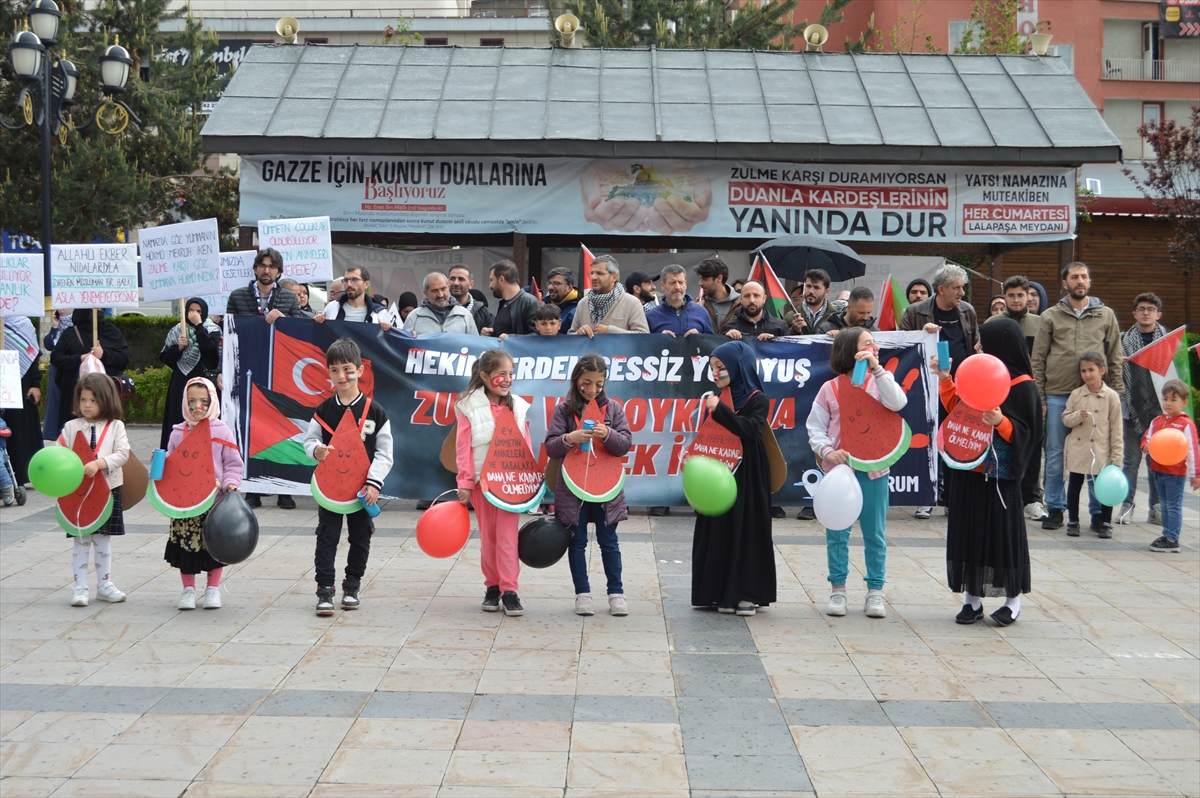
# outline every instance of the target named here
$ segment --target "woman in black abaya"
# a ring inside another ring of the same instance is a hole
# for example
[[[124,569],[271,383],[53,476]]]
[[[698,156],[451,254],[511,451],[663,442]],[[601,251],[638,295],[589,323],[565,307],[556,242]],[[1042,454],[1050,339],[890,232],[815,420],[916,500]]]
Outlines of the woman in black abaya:
[[[763,392],[753,349],[739,341],[730,341],[713,350],[710,362],[718,389],[730,388],[733,410],[714,396],[707,399],[707,408],[713,419],[738,436],[742,444],[742,460],[735,474],[737,497],[732,509],[720,517],[697,516],[693,544],[692,605],[704,607],[716,606],[720,612],[754,615],[756,606],[766,606],[776,601],[776,584],[770,506],[771,474],[762,431],[769,412],[769,401]]]
[[[124,372],[130,360],[128,345],[120,331],[113,323],[100,318],[98,327],[94,329],[92,319],[92,308],[76,308],[72,314],[72,327],[63,332],[55,346],[50,358],[57,371],[57,380],[60,390],[60,403],[56,428],[61,432],[62,426],[74,416],[73,409],[74,389],[79,377],[79,369],[85,355],[94,354],[104,366],[107,374],[114,375]],[[93,348],[93,329],[98,331],[98,344]]]
[[[182,410],[187,382],[194,377],[206,377],[215,385],[217,381],[216,375],[221,359],[221,330],[208,317],[208,305],[202,298],[191,298],[185,303],[187,334],[183,334],[182,325],[173,326],[167,335],[159,359],[172,370],[165,402],[163,421],[159,448],[166,449],[174,426],[184,421]]]
[[[997,318],[979,327],[982,351],[1000,359],[1008,369],[1011,382],[1008,396],[999,408],[984,413],[984,421],[994,427],[992,450],[982,466],[972,471],[947,469],[947,492],[951,498],[947,530],[947,571],[950,590],[963,593],[964,604],[955,621],[970,625],[983,617],[982,596],[1005,596],[1006,602],[990,616],[1002,627],[1014,623],[1020,614],[1021,594],[1030,592],[1030,561],[1020,485],[1026,466],[1038,455],[1042,431],[1041,404],[1033,376],[1024,332],[1014,320]],[[948,371],[939,371],[941,397],[949,412],[957,402],[957,395]]]

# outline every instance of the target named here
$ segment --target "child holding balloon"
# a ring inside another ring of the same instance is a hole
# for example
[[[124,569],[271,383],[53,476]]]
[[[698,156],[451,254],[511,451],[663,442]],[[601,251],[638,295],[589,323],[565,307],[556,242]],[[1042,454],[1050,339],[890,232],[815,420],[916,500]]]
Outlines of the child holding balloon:
[[[96,597],[107,602],[123,602],[127,596],[111,581],[112,563],[111,537],[124,535],[121,489],[124,480],[122,468],[132,455],[122,416],[122,405],[113,380],[104,373],[92,373],[79,378],[74,388],[73,407],[77,417],[65,423],[57,442],[59,446],[71,448],[78,433],[82,433],[97,458],[83,466],[85,480],[102,471],[112,497],[112,510],[108,520],[90,536],[73,536],[72,568],[74,577],[74,587],[71,606],[84,607],[88,605],[89,591],[87,580],[90,550],[94,550],[94,561],[98,582]]]
[[[858,519],[863,536],[865,550],[867,594],[863,610],[868,617],[881,618],[887,616],[883,590],[886,574],[886,517],[889,504],[888,469],[876,472],[854,471],[862,493],[862,509]],[[848,375],[861,360],[867,363],[867,373],[861,388],[894,413],[907,405],[907,396],[891,374],[879,364],[875,342],[870,332],[860,326],[839,331],[833,342],[830,357],[831,368],[836,375]],[[821,468],[827,475],[834,467],[847,463],[851,455],[842,447],[839,390],[859,390],[844,379],[835,378],[822,385],[812,406],[806,425],[812,451],[821,462]],[[849,542],[851,526],[836,530],[826,528],[828,575],[832,588],[826,615],[845,616],[847,604],[846,581],[849,569]]]
[[[1200,490],[1200,442],[1195,424],[1184,411],[1187,405],[1189,388],[1181,379],[1170,379],[1162,387],[1162,402],[1163,414],[1154,419],[1147,431],[1141,448],[1150,454],[1150,478],[1154,481],[1158,491],[1162,521],[1162,535],[1149,545],[1152,552],[1178,552],[1182,523],[1184,484],[1189,478],[1192,490]]]
[[[632,442],[632,432],[623,409],[619,403],[605,395],[607,364],[599,354],[587,354],[579,358],[572,372],[567,398],[558,404],[548,425],[545,447],[549,457],[560,461],[555,491],[555,517],[574,533],[568,554],[576,595],[575,613],[586,617],[594,614],[586,561],[588,523],[594,523],[607,583],[608,605],[613,616],[629,614],[621,578],[622,563],[616,530],[618,523],[629,518],[623,489],[614,497],[603,503],[584,501],[571,492],[562,473],[562,461],[574,447],[582,445],[602,446],[615,457],[622,458],[628,453]],[[590,429],[581,428],[581,416],[594,400],[603,411],[605,420]]]
[[[176,449],[197,424],[208,418],[217,487],[229,491],[237,490],[241,484],[243,462],[231,431],[219,417],[220,408],[216,388],[208,379],[197,377],[186,381],[182,405],[184,421],[172,427],[166,450],[168,454]],[[202,535],[208,514],[208,510],[195,517],[172,518],[163,558],[180,572],[183,589],[177,608],[181,610],[196,609],[196,575],[202,571],[207,573],[203,602],[203,609],[216,609],[222,607],[219,587],[223,572],[223,564],[215,560],[205,548]]]
[[[473,505],[479,525],[481,544],[481,563],[486,589],[482,610],[497,613],[502,605],[506,616],[521,616],[524,611],[517,593],[520,564],[518,552],[518,529],[519,515],[496,507],[484,495],[479,479],[496,427],[501,408],[506,407],[512,411],[518,427],[529,442],[526,418],[530,403],[511,394],[515,366],[511,356],[503,350],[494,349],[483,352],[473,365],[471,379],[456,405],[456,430],[457,496],[460,502]]]
[[[1067,535],[1075,537],[1080,535],[1079,514],[1080,495],[1085,479],[1089,487],[1089,505],[1092,510],[1091,529],[1104,539],[1112,538],[1112,507],[1098,502],[1093,493],[1094,478],[1106,465],[1113,464],[1120,468],[1124,458],[1123,425],[1120,395],[1104,382],[1108,362],[1102,353],[1086,352],[1079,357],[1078,364],[1083,384],[1069,395],[1062,418],[1063,424],[1071,429],[1064,446],[1064,466],[1069,475],[1067,502],[1068,516]]]

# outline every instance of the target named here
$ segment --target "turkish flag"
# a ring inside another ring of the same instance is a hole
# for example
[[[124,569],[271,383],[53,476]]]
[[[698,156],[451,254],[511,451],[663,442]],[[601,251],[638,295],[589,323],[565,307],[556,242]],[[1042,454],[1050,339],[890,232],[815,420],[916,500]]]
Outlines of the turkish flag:
[[[273,360],[271,390],[281,393],[307,407],[314,407],[333,395],[332,385],[329,379],[324,352],[317,346],[277,331],[273,338]],[[364,372],[359,382],[359,391],[373,397],[374,380],[370,360],[363,359]]]
[[[592,289],[591,267],[595,257],[587,247],[581,243],[582,257],[582,273],[581,278],[582,288],[585,293]]]

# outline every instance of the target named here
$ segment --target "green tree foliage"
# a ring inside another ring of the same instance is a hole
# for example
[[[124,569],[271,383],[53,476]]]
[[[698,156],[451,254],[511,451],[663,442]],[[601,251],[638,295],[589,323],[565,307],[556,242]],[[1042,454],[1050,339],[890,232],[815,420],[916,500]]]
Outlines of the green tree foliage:
[[[974,0],[969,21],[959,42],[951,43],[953,54],[1025,54],[1028,50],[1027,38],[1018,32],[1017,16],[1022,0]],[[1049,22],[1038,22],[1038,30],[1049,27]]]
[[[793,49],[793,39],[799,39],[808,22],[792,22],[798,0],[773,0],[761,5],[757,2],[745,2],[739,6],[716,0],[572,0],[566,0],[565,9],[580,18],[582,35],[590,47],[630,48],[635,47],[782,50]],[[842,10],[853,0],[828,0],[817,22],[827,27],[843,20]],[[873,32],[869,27],[855,42],[846,41],[846,51],[861,51]]]
[[[65,143],[53,139],[52,215],[54,240],[61,243],[117,238],[122,230],[175,221],[186,215],[196,219],[215,215],[223,232],[236,228],[237,180],[229,171],[205,171],[200,148],[201,106],[221,89],[225,81],[210,58],[218,42],[186,9],[168,10],[169,0],[103,0],[94,4],[76,0],[57,0],[63,13],[57,53],[73,60],[80,72],[76,101]],[[40,140],[37,128],[16,132],[0,130],[0,213],[5,229],[40,237]],[[95,108],[103,102],[98,59],[108,45],[119,42],[135,60],[125,94],[121,97],[143,122],[139,127],[131,122],[123,134],[110,136],[93,124],[84,128]],[[0,111],[11,123],[20,118],[14,104],[21,89],[6,57],[0,70]],[[0,33],[7,38],[24,26],[26,2],[2,0],[0,4]],[[159,31],[162,21],[183,19],[183,29],[172,34]],[[155,58],[165,50],[180,48],[188,55],[173,61]]]

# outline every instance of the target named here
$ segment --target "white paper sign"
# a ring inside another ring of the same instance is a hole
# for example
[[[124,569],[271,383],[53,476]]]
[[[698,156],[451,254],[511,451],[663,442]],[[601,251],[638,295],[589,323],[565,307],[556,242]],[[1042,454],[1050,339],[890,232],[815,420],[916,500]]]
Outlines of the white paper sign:
[[[147,302],[181,299],[220,292],[219,243],[217,223],[213,218],[139,230],[143,299]]]
[[[221,282],[221,293],[200,296],[208,303],[210,316],[221,316],[225,314],[228,297],[234,289],[247,286],[253,279],[253,261],[258,251],[250,250],[246,251],[219,253]]]
[[[18,353],[13,350],[0,350],[0,408],[22,408],[23,404],[21,392],[21,377]]]
[[[332,249],[330,220],[328,216],[318,217],[264,220],[258,222],[259,249],[273,248],[280,252],[284,261],[283,276],[291,277],[301,283],[332,280]]]
[[[6,254],[0,257],[0,316],[41,316],[45,312],[44,294],[43,258],[41,253],[22,253],[20,254]]]
[[[77,245],[52,245],[51,250],[51,293],[53,308],[138,307],[137,244],[81,244]]]

